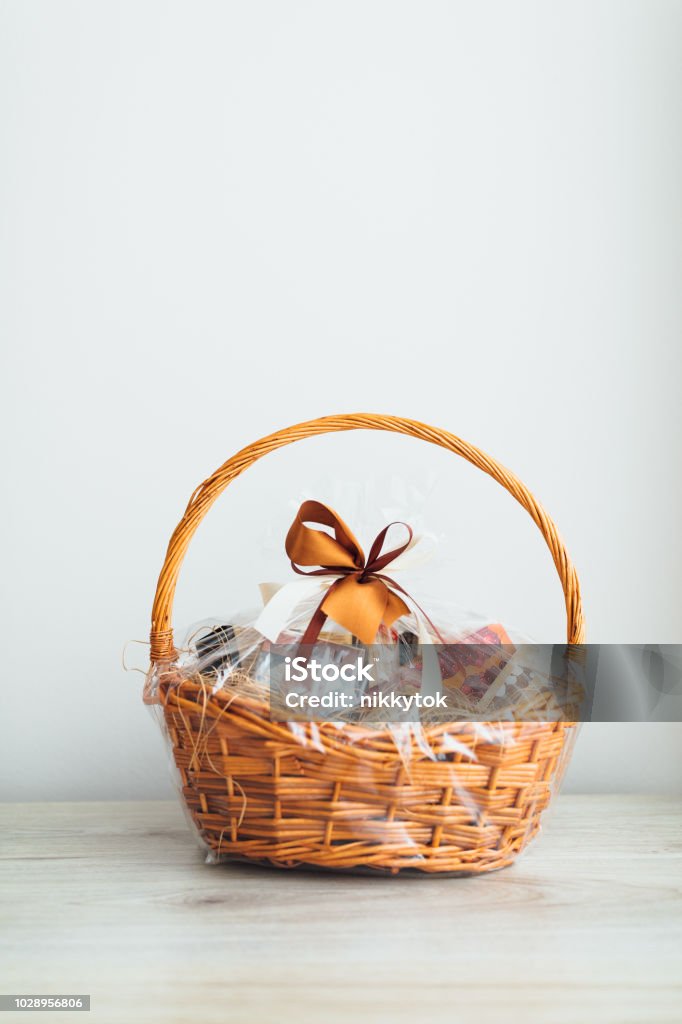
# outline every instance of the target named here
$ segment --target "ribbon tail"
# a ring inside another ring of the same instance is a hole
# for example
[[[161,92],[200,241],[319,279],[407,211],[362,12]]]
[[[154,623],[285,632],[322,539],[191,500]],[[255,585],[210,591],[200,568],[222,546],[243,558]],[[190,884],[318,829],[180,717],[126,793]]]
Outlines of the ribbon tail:
[[[406,590],[393,580],[387,577],[381,576],[380,579],[384,580],[396,597],[401,595],[410,602],[412,607],[408,607],[403,600],[404,611],[400,614],[413,614],[417,622],[420,638],[420,643],[433,643],[435,638],[436,643],[445,644],[444,639],[435,625],[420,605]]]
[[[300,647],[313,646],[316,642],[328,616],[323,609],[324,599],[318,606],[310,620],[301,638],[300,643]]]
[[[410,608],[402,598],[392,590],[388,588],[387,599],[383,615],[383,623],[390,628],[397,619],[410,614]]]
[[[437,542],[436,535],[429,533],[414,534],[404,551],[391,560],[391,573],[418,568],[427,563],[433,558]]]
[[[337,582],[328,592],[322,605],[322,609],[328,616],[341,625],[366,645],[373,642],[384,618],[388,597],[388,587],[379,579],[370,579],[362,582],[354,576],[347,576]]]
[[[415,605],[412,611],[417,624],[417,635],[420,646],[424,647],[429,645],[433,646],[433,644],[441,641],[431,620],[426,615],[418,605]]]
[[[277,643],[279,636],[290,624],[295,615],[297,607],[305,601],[313,598],[330,585],[334,577],[317,576],[294,580],[280,587],[270,598],[256,620],[254,626],[264,637],[272,642]],[[270,589],[274,585],[268,585]]]

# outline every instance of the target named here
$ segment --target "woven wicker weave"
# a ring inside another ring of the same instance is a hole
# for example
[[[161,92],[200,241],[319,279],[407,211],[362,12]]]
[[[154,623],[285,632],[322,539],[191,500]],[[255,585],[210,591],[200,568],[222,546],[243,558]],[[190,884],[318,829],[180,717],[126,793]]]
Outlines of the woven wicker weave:
[[[479,873],[507,866],[534,835],[570,752],[576,728],[569,723],[511,723],[492,725],[489,736],[473,723],[423,726],[432,753],[429,757],[413,739],[411,751],[398,750],[390,729],[348,724],[340,731],[330,724],[306,725],[295,731],[270,720],[267,695],[247,677],[232,676],[228,685],[214,693],[203,677],[185,673],[176,665],[171,624],[172,604],[179,571],[191,538],[206,512],[227,485],[260,457],[293,441],[320,433],[364,428],[394,431],[432,442],[459,454],[501,483],[530,513],[548,544],[565,593],[568,643],[583,643],[584,627],[578,578],[552,521],[521,482],[489,456],[445,431],[396,417],[352,414],[313,420],[262,439],[230,459],[195,491],[171,539],[157,588],[152,617],[151,654],[158,680],[156,698],[161,706],[183,788],[183,796],[197,829],[215,855],[280,865],[395,872],[412,870],[428,873]]]

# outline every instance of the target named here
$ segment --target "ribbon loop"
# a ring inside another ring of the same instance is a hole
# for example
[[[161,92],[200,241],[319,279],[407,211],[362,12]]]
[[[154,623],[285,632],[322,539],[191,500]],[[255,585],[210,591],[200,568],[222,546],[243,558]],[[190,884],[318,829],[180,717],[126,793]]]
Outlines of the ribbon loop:
[[[413,539],[413,532],[410,526],[406,523],[400,521],[396,521],[389,524],[378,534],[373,543],[367,561],[366,572],[379,572],[387,565],[406,551]],[[391,526],[401,525],[405,527],[408,533],[408,539],[404,544],[382,555],[380,554]]]
[[[317,501],[309,500],[302,503],[286,537],[285,548],[295,571],[303,575],[311,575],[329,572],[351,571],[364,568],[365,562],[364,553],[358,541],[340,517],[330,508]],[[334,538],[324,531],[311,529],[306,523],[314,523],[331,528],[334,532]],[[297,567],[300,565],[321,567],[314,573],[304,573]]]

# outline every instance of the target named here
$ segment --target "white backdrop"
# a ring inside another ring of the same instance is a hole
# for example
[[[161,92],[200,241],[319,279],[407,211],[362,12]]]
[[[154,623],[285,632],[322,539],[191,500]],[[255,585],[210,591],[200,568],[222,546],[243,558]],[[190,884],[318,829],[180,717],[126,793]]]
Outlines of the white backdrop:
[[[4,653],[0,782],[4,799],[151,797],[169,792],[166,763],[153,721],[140,703],[141,677],[120,668],[123,643],[146,635],[153,589],[167,540],[193,487],[236,449],[279,426],[334,411],[386,411],[434,422],[488,449],[525,479],[558,521],[581,574],[591,641],[679,642],[682,601],[680,352],[682,4],[660,0],[468,3],[367,0],[332,3],[2,0],[0,40],[3,397],[0,412],[6,446],[2,534]],[[423,516],[445,539],[433,583],[441,595],[495,614],[544,640],[562,639],[562,599],[548,553],[530,520],[501,489],[452,457],[399,438],[363,434],[306,442],[256,467],[213,509],[189,556],[175,609],[178,626],[255,601],[255,582],[287,571],[273,542],[303,488],[372,477],[384,488],[398,473],[428,492]],[[584,729],[566,784],[574,790],[681,790],[682,734],[679,726],[594,725]]]

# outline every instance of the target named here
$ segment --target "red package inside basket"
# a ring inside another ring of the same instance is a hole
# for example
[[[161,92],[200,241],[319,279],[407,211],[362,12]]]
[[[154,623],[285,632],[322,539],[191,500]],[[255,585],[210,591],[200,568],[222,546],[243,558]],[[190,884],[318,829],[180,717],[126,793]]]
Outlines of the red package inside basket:
[[[491,624],[465,636],[460,642],[439,649],[439,665],[444,687],[459,690],[466,696],[475,701],[480,700],[514,654],[515,649],[505,629],[499,624]],[[485,650],[486,646],[493,648],[489,654]]]

